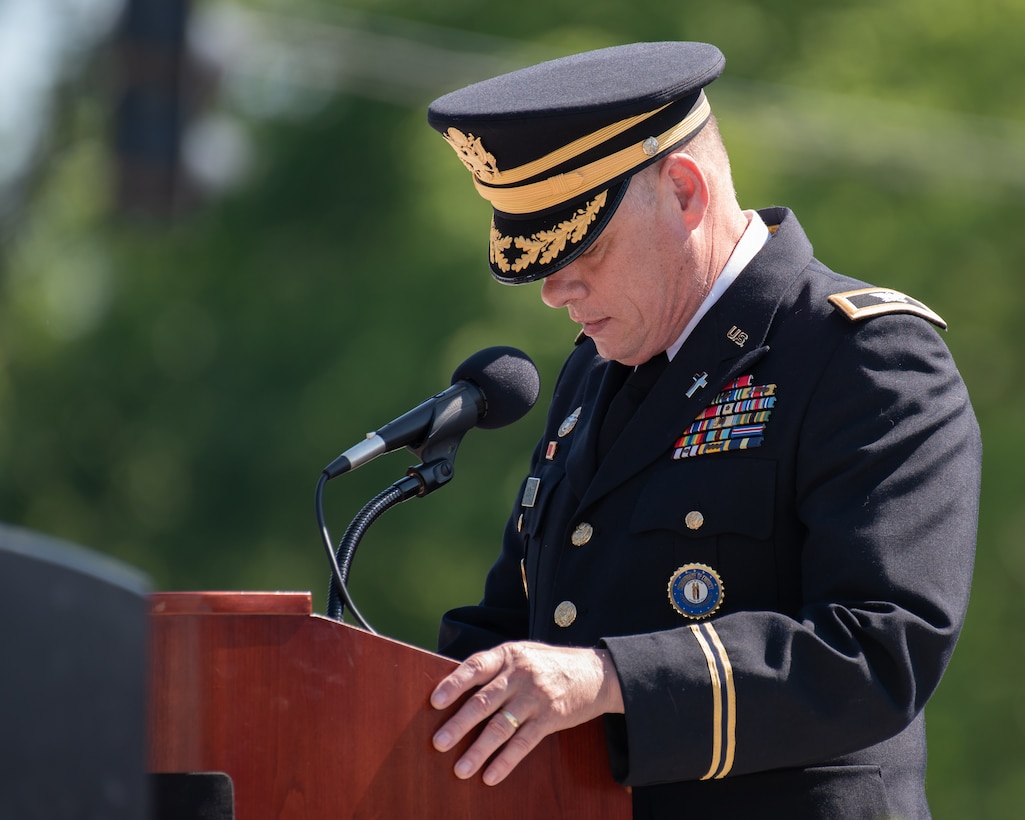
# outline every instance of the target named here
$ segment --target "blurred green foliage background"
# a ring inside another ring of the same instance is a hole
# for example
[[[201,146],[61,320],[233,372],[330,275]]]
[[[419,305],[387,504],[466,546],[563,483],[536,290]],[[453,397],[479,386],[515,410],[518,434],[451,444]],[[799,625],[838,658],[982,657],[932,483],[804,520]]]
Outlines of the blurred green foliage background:
[[[1025,192],[1023,0],[664,1],[498,4],[407,0],[195,2],[176,93],[185,101],[181,161],[172,190],[132,183],[140,171],[115,138],[126,87],[148,80],[122,27],[94,33],[88,48],[61,56],[67,69],[53,85],[51,114],[23,170],[0,184],[0,520],[52,534],[116,557],[146,572],[155,589],[312,590],[322,612],[329,571],[314,519],[313,491],[322,467],[366,433],[447,385],[456,365],[479,348],[502,343],[521,347],[537,362],[543,382],[539,406],[512,428],[470,432],[460,450],[451,487],[394,509],[370,530],[353,564],[351,590],[362,613],[383,633],[430,649],[442,611],[477,599],[575,326],[540,303],[537,287],[507,288],[493,283],[486,269],[488,206],[474,194],[462,165],[424,119],[428,101],[459,85],[547,57],[634,40],[693,39],[714,42],[727,54],[727,73],[708,92],[731,152],[741,203],[750,208],[783,203],[795,209],[823,261],[841,272],[908,292],[936,309],[951,325],[946,337],[973,396],[985,443],[984,487],[974,599],[953,665],[928,711],[931,742],[929,790],[936,818],[1013,818],[1025,803],[1025,661],[1018,629],[1025,615],[1023,361],[1017,328],[1023,315],[1025,240],[1018,211]],[[416,462],[403,451],[328,484],[324,505],[335,540],[362,505]]]

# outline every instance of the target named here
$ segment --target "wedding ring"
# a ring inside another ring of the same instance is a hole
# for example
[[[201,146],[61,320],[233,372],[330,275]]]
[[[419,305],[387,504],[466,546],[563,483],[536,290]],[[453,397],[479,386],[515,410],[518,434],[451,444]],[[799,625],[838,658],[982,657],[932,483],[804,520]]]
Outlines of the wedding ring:
[[[512,726],[514,730],[518,730],[520,726],[520,722],[511,712],[507,710],[503,710],[501,714]]]

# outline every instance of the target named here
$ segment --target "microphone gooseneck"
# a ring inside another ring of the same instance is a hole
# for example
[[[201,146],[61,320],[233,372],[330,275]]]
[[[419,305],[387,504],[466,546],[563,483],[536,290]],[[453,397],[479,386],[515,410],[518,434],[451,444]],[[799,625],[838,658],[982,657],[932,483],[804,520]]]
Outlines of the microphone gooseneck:
[[[359,543],[369,526],[388,509],[413,497],[422,497],[448,482],[452,478],[455,453],[465,433],[474,426],[493,430],[517,421],[532,408],[539,394],[540,384],[537,369],[527,355],[514,348],[501,346],[480,350],[457,367],[452,377],[452,385],[371,434],[363,441],[345,451],[323,470],[318,482],[315,497],[317,518],[323,544],[331,564],[332,574],[329,586],[327,615],[341,621],[346,606],[363,629],[374,631],[353,603],[347,585],[349,569]],[[405,447],[421,459],[422,464],[408,469],[405,476],[369,502],[351,523],[335,552],[323,514],[322,495],[326,481],[360,466],[374,457]]]

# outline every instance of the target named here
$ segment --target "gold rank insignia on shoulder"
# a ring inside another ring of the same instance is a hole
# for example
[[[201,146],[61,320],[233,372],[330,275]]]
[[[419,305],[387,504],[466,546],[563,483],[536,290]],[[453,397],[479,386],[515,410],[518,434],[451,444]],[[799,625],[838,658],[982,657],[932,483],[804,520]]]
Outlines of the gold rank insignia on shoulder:
[[[890,289],[869,287],[830,295],[827,300],[837,309],[853,322],[859,321],[883,314],[906,313],[921,317],[943,329],[947,329],[947,323],[937,314],[924,304],[902,293]]]

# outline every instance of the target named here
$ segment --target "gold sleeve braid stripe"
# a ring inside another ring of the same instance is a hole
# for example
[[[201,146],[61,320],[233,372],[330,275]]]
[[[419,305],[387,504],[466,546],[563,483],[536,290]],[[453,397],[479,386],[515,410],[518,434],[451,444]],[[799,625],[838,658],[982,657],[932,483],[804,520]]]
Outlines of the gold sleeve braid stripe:
[[[645,140],[575,170],[529,184],[506,188],[496,188],[485,184],[475,177],[474,183],[479,194],[497,210],[509,214],[526,214],[544,210],[564,203],[576,196],[600,186],[640,165],[652,156],[645,147]],[[698,104],[682,121],[656,137],[657,145],[655,152],[684,140],[699,129],[712,113],[703,92]]]
[[[725,778],[732,769],[736,748],[736,697],[732,668],[726,650],[712,624],[707,622],[689,626],[704,653],[708,665],[713,701],[713,721],[711,766],[701,780]]]

